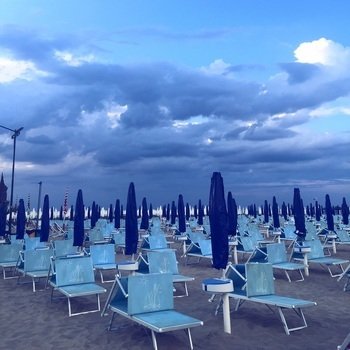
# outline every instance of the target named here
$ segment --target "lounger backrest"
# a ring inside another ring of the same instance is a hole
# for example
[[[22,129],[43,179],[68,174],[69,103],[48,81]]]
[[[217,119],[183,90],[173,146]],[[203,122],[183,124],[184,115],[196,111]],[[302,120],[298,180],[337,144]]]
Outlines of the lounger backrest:
[[[343,230],[339,230],[336,232],[340,242],[350,242],[350,237],[347,231]]]
[[[73,246],[73,239],[69,239],[65,240],[58,240],[54,241],[54,253],[55,257],[60,257],[71,254],[75,254],[77,251],[77,247]]]
[[[98,245],[94,245],[90,246],[90,252],[93,262],[94,265],[101,264],[114,264],[116,263],[115,254],[115,249],[114,244],[96,244]]]
[[[165,273],[178,274],[178,270],[176,258],[175,251],[162,251],[156,252],[157,251],[152,251],[147,253],[149,266],[149,272],[152,273]]]
[[[325,256],[324,253],[322,245],[319,239],[317,239],[313,240],[305,241],[305,244],[311,247],[311,252],[307,253],[308,257],[309,258],[311,259],[323,257]]]
[[[31,238],[27,238],[24,240],[24,244],[25,250],[33,250],[38,248],[42,248],[47,246],[46,242],[40,242],[40,237],[35,237]]]
[[[285,245],[282,243],[272,243],[274,244],[269,244],[265,247],[267,248],[268,262],[272,264],[287,262],[288,260],[285,249]]]
[[[123,232],[113,233],[112,236],[115,243],[115,245],[125,245],[125,231],[121,231]]]
[[[241,236],[240,235],[239,240],[243,248],[243,250],[247,252],[252,251],[255,249],[256,245],[256,241],[253,237],[249,236]]]
[[[207,256],[212,255],[212,249],[211,240],[209,239],[203,239],[198,242],[201,250],[202,255]]]
[[[50,264],[50,257],[53,256],[53,250],[51,249],[37,249],[35,250],[25,250],[24,253],[24,272],[41,271],[49,270]]]
[[[247,287],[246,285],[247,292],[247,296],[249,297],[266,295],[270,295],[275,293],[273,278],[273,273],[272,264],[268,263],[246,263],[246,269]]]
[[[226,272],[225,277],[232,280],[233,282],[234,290],[235,292],[244,290],[246,285],[245,270],[245,265],[243,264],[238,264],[236,265],[230,265]]]
[[[91,256],[84,256],[78,257],[64,258],[56,259],[55,263],[56,277],[56,281],[57,287],[65,286],[70,285],[75,285],[87,283],[94,283],[95,281],[92,260]]]
[[[283,235],[280,236],[289,239],[295,239],[296,237],[295,231],[296,229],[294,225],[293,226],[289,224],[290,225],[286,225],[283,229]]]
[[[132,315],[157,311],[170,310],[174,308],[173,299],[173,289],[172,274],[147,274],[145,275],[134,275],[128,277],[128,314]]]
[[[10,244],[1,244],[0,247],[0,263],[16,262],[18,259],[20,250],[22,249],[22,244],[17,243],[14,243]]]
[[[167,248],[167,244],[165,236],[158,234],[154,235],[152,235],[148,237],[149,245],[150,249],[162,249]]]
[[[91,229],[88,234],[89,238],[89,241],[92,242],[103,241],[104,239],[103,232],[102,230],[98,228],[93,228],[95,229]]]

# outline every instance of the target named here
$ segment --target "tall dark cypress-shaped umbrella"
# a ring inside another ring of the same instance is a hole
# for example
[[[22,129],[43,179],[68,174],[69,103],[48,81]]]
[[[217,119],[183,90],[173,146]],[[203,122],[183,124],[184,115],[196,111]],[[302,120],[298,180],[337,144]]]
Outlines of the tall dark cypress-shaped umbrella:
[[[185,208],[185,215],[186,221],[189,221],[190,217],[190,207],[188,202],[187,201]]]
[[[153,208],[152,203],[150,203],[149,208],[149,219],[152,219],[153,217]]]
[[[63,222],[63,208],[61,205],[59,215],[59,220],[62,220]]]
[[[196,220],[198,217],[198,212],[197,205],[194,205],[194,216]]]
[[[74,219],[74,209],[73,205],[71,205],[70,214],[70,221],[73,221]]]
[[[300,191],[299,188],[294,188],[293,205],[293,210],[295,222],[296,232],[298,239],[297,237],[298,242],[301,242],[305,240],[306,233],[305,220],[304,208],[302,199],[300,195]]]
[[[147,230],[149,227],[149,223],[148,208],[147,201],[145,197],[144,197],[142,201],[142,207],[141,218],[140,229]]]
[[[275,196],[273,196],[272,212],[273,220],[273,224],[274,228],[278,228],[280,227],[280,223],[278,209],[278,205]]]
[[[124,211],[123,206],[121,203],[120,210],[120,215],[121,219],[124,219]]]
[[[203,224],[204,210],[203,206],[201,202],[201,200],[199,200],[198,203],[198,219],[197,221],[198,225],[202,226]]]
[[[82,190],[80,189],[79,188],[76,200],[74,218],[74,227],[73,242],[73,246],[82,247],[84,242],[84,217],[85,219],[84,211],[84,207]]]
[[[172,201],[171,212],[171,219],[170,221],[171,225],[175,225],[176,221],[176,215],[177,217],[176,208],[175,201]]]
[[[24,200],[20,198],[19,203],[17,215],[16,234],[16,239],[22,239],[24,238],[25,230],[26,219],[25,208]],[[1,231],[0,234],[1,236]]]
[[[109,211],[109,222],[112,223],[113,221],[113,217],[114,219],[113,214],[113,206],[114,205],[110,204]]]
[[[125,226],[125,255],[132,255],[136,254],[137,250],[138,238],[138,231],[137,210],[135,190],[135,187],[132,181],[129,186],[128,192],[126,209]]]
[[[341,209],[342,217],[342,221],[344,225],[348,225],[349,223],[349,208],[346,202],[345,196],[344,198],[343,196]]]
[[[165,218],[166,220],[167,215],[167,211],[166,207],[167,209],[166,205],[163,205],[162,208],[162,218]]]
[[[269,223],[269,209],[267,200],[265,200],[264,203],[263,211],[264,217],[264,223]]]
[[[219,172],[214,172],[211,179],[211,183],[209,199],[209,209],[210,207],[209,215],[211,234],[211,238],[213,262],[213,267],[217,269],[225,269],[227,265],[229,248],[228,241],[228,217],[225,198],[223,178]]]
[[[236,203],[232,195],[231,191],[228,192],[227,202],[228,222],[228,234],[234,236],[236,235],[237,231],[237,208]]]
[[[41,242],[47,242],[49,237],[50,227],[50,219],[49,214],[50,216],[49,210],[50,212],[49,203],[49,196],[46,194],[44,198],[42,214],[41,220],[40,239]]]
[[[178,229],[180,233],[182,233],[186,232],[186,225],[185,210],[183,198],[182,194],[180,194],[178,198]]]
[[[328,231],[334,231],[334,224],[333,211],[329,195],[327,194],[326,193],[325,200],[325,207],[326,213],[327,225]]]
[[[117,199],[115,204],[115,208],[114,223],[114,227],[117,229],[121,228],[120,227],[120,201],[121,200]]]
[[[253,215],[256,220],[257,217],[257,211],[256,204],[254,204],[253,207]]]
[[[283,202],[281,208],[281,212],[284,219],[285,220],[287,221],[288,219],[287,207],[285,203],[286,202]]]
[[[170,205],[168,202],[167,206],[166,215],[166,219],[169,223],[170,219]]]
[[[319,203],[318,205],[318,201],[316,201],[315,204],[315,217],[316,221],[320,221],[321,215],[321,209]]]

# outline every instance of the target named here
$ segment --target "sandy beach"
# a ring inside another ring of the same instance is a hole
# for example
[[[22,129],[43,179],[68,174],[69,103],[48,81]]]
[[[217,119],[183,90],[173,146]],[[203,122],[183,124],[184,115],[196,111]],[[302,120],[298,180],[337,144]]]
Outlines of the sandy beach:
[[[309,276],[302,282],[288,282],[283,273],[279,272],[275,273],[275,281],[276,293],[316,301],[317,306],[306,309],[304,313],[309,327],[286,335],[276,309],[273,313],[264,305],[246,302],[238,311],[234,311],[234,302],[231,298],[231,318],[232,334],[224,334],[222,312],[215,317],[214,313],[217,303],[208,302],[210,295],[202,291],[201,280],[210,277],[219,277],[219,272],[211,267],[209,260],[203,259],[197,264],[185,265],[185,259],[181,257],[181,250],[178,246],[179,268],[182,274],[195,277],[194,281],[189,283],[189,297],[175,298],[176,309],[204,321],[204,326],[192,329],[194,349],[213,349],[217,350],[232,349],[264,350],[269,349],[290,349],[327,350],[336,349],[350,331],[349,313],[350,303],[350,293],[342,291],[346,278],[339,282],[320,267],[312,265]],[[101,350],[120,349],[152,349],[152,340],[148,330],[121,317],[116,317],[115,324],[121,328],[114,331],[106,331],[111,315],[103,317],[97,313],[68,317],[67,299],[50,301],[50,289],[32,293],[31,284],[17,285],[16,279],[0,280],[2,327],[0,349],[8,350],[33,349],[71,349],[78,350],[97,349]],[[157,335],[159,349],[189,349],[187,336],[182,330]],[[350,246],[338,246],[336,257],[350,258]],[[86,306],[96,300],[88,299],[73,302],[75,307]],[[111,283],[105,283],[104,286],[110,291]],[[102,298],[102,307],[107,297],[107,292]],[[117,259],[124,259],[121,253],[117,253]]]

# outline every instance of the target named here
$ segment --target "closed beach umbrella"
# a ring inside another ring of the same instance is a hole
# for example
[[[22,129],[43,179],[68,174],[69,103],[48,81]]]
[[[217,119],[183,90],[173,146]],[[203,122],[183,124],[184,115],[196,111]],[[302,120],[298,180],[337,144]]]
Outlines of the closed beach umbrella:
[[[93,201],[91,209],[91,217],[90,222],[91,228],[94,228],[96,224],[97,220],[97,209],[95,201]]]
[[[211,183],[209,199],[209,215],[211,234],[211,238],[213,262],[213,267],[217,269],[225,269],[227,265],[229,248],[228,241],[228,217],[225,198],[223,179],[220,172],[214,172],[211,179]]]
[[[175,201],[172,201],[171,212],[171,219],[170,221],[171,225],[175,225],[177,213],[176,212],[176,208]]]
[[[178,229],[180,233],[182,233],[186,232],[186,225],[185,210],[183,198],[182,194],[180,194],[178,198]]]
[[[287,207],[285,203],[286,202],[283,202],[281,208],[281,212],[284,219],[285,220],[287,221],[288,219]]]
[[[20,198],[19,203],[17,215],[16,234],[16,239],[23,239],[24,237],[26,220],[25,209],[24,200]],[[2,235],[1,233],[0,231],[0,235]]]
[[[63,208],[61,205],[59,215],[59,220],[63,221]]]
[[[152,219],[153,217],[153,208],[152,203],[150,203],[149,208],[149,219]]]
[[[273,220],[273,224],[274,228],[278,228],[280,227],[280,223],[278,209],[278,205],[275,196],[273,196],[272,213]]]
[[[329,195],[327,194],[326,193],[325,200],[325,209],[326,213],[327,225],[328,231],[334,231],[334,224],[333,211]]]
[[[40,241],[43,242],[47,242],[49,237],[50,227],[50,215],[49,200],[49,196],[46,194],[44,198],[42,213],[41,222],[40,237]]]
[[[70,214],[70,221],[73,221],[74,219],[74,209],[73,205],[71,205]]]
[[[134,183],[132,181],[129,186],[128,192],[126,209],[125,228],[125,255],[132,255],[137,252],[138,238],[138,231],[137,210],[136,199]]]
[[[300,191],[299,188],[294,188],[293,205],[294,220],[295,220],[296,233],[298,237],[297,241],[304,241],[306,236],[305,219],[304,208],[302,199],[300,195]]]
[[[186,221],[189,221],[190,217],[190,208],[189,203],[186,203],[185,210],[185,215]]]
[[[113,206],[114,205],[110,204],[109,213],[109,221],[110,223],[113,222]]]
[[[199,200],[198,203],[198,219],[197,221],[198,225],[202,226],[203,224],[204,209],[202,205],[201,200]]]
[[[236,235],[237,231],[237,206],[235,201],[233,197],[231,192],[228,192],[227,202],[228,222],[228,234],[231,235]]]
[[[348,225],[349,223],[349,208],[346,202],[345,196],[344,198],[343,196],[341,209],[342,217],[342,221],[344,225]]]
[[[148,210],[147,201],[145,197],[144,197],[142,201],[142,209],[141,218],[140,229],[147,230],[149,227],[149,221]]]
[[[120,201],[118,198],[116,201],[115,208],[114,223],[114,227],[117,229],[121,228],[120,227],[120,219],[121,221],[120,212]]]
[[[73,246],[77,246],[79,247],[83,246],[84,240],[84,207],[82,190],[80,189],[79,188],[76,200],[74,219],[74,227],[73,242]]]
[[[269,208],[267,200],[265,200],[264,203],[264,207],[263,211],[264,217],[264,223],[269,223]]]
[[[319,203],[318,205],[318,201],[316,201],[315,204],[315,217],[316,221],[320,221],[321,215],[321,209]]]
[[[170,221],[170,205],[168,202],[166,212],[166,220],[169,221]]]

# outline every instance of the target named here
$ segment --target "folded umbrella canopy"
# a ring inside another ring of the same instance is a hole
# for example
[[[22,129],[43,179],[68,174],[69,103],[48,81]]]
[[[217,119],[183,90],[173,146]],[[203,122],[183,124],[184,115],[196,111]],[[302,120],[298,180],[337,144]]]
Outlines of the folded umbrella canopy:
[[[186,225],[185,210],[183,198],[182,194],[180,194],[178,198],[178,226],[179,232],[183,233],[186,232]]]
[[[146,198],[144,197],[142,201],[141,221],[140,225],[140,229],[142,229],[147,230],[149,227],[149,222],[148,207]]]
[[[40,242],[47,242],[49,237],[50,227],[50,215],[49,210],[50,212],[49,205],[49,196],[46,194],[44,198],[43,208],[42,213],[41,221],[40,238]]]
[[[228,215],[226,207],[223,179],[220,172],[214,172],[211,179],[211,183],[209,199],[209,215],[211,234],[211,238],[213,262],[213,267],[217,269],[225,269],[227,265],[229,248],[228,239]]]
[[[326,193],[325,200],[325,209],[326,213],[327,225],[328,231],[334,231],[334,224],[333,211],[329,195],[327,194]]]
[[[84,211],[83,194],[81,189],[79,189],[78,192],[76,200],[75,210],[74,215],[74,227],[73,242],[73,246],[75,246],[82,247],[84,242],[84,220],[85,216]]]
[[[20,198],[17,214],[16,234],[16,239],[20,239],[19,240],[24,238],[25,228],[26,220],[25,209],[24,200]],[[1,236],[1,231],[0,234]]]
[[[294,188],[293,205],[293,211],[295,223],[296,231],[295,233],[297,234],[298,238],[297,240],[300,242],[305,240],[306,233],[305,220],[304,207],[299,188]]]
[[[134,182],[131,182],[129,186],[128,192],[126,209],[125,226],[125,255],[131,255],[136,254],[137,250],[138,240],[138,231],[137,210],[135,190]]]
[[[348,225],[349,223],[349,208],[346,202],[345,196],[344,198],[343,196],[341,209],[342,217],[342,221],[344,225]]]

